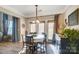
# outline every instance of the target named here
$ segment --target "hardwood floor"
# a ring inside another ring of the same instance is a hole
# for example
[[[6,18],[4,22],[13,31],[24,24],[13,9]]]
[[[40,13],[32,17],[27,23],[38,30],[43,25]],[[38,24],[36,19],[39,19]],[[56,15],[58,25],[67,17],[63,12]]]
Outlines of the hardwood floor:
[[[18,53],[22,48],[22,43],[16,42],[17,43],[11,42],[3,42],[1,43],[0,41],[0,54],[18,54]]]
[[[11,42],[7,43],[0,43],[0,54],[26,54],[26,47],[25,45],[23,49],[22,47],[22,43],[14,43]],[[56,46],[55,46],[51,44],[47,44],[47,52],[40,53],[40,52],[34,54],[58,54],[58,50],[57,50]],[[28,52],[27,54],[29,54]]]
[[[59,46],[51,44],[47,44],[47,52],[39,53],[41,52],[35,53],[33,54],[59,54],[60,53]],[[25,48],[22,48],[24,49],[19,52],[25,54]],[[29,54],[28,52],[27,54]]]

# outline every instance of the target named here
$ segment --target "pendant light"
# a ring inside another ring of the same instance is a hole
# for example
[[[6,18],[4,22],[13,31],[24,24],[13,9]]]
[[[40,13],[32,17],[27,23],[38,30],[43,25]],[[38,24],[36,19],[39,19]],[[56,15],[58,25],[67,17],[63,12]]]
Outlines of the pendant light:
[[[36,23],[39,23],[38,16],[37,17],[38,13],[38,5],[35,5],[36,9]]]
[[[38,9],[37,11],[38,7],[38,5],[35,5],[36,9],[36,16],[35,21],[32,21],[32,23],[40,23],[38,19],[38,15],[37,17],[38,13]]]

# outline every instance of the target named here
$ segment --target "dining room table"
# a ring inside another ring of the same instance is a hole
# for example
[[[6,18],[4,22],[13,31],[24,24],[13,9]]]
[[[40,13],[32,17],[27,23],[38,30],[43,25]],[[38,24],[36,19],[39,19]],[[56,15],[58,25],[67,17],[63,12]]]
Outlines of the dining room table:
[[[44,34],[39,34],[31,35],[33,34],[29,34],[26,36],[31,38],[32,37],[31,43],[32,41],[33,45],[32,43],[32,49],[35,49],[31,51],[33,52],[31,53],[34,53],[34,51],[37,51],[38,44],[42,43],[43,45],[45,38]],[[27,39],[26,38],[26,40],[27,40]]]

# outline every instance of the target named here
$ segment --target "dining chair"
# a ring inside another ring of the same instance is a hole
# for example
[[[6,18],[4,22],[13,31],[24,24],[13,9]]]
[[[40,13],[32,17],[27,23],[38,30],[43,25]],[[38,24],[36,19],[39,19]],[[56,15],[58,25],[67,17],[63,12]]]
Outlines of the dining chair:
[[[45,33],[42,33],[43,36],[44,34],[44,38],[43,42],[37,42],[37,53],[46,53],[47,51],[47,47],[46,43],[47,39],[46,41],[47,37]]]
[[[44,37],[44,42],[43,40],[44,48],[45,53],[47,53],[47,37],[46,33],[43,33]]]
[[[34,53],[34,47],[33,40],[33,36],[26,36],[26,53],[30,53],[30,54]]]

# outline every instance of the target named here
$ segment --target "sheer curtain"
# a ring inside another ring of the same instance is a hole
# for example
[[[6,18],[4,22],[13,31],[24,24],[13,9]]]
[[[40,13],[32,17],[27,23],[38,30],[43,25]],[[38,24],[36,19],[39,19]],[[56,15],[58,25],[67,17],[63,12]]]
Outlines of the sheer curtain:
[[[39,32],[38,33],[40,34],[44,33],[44,26],[45,26],[44,22],[40,22],[39,25]]]

